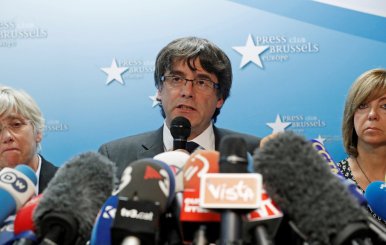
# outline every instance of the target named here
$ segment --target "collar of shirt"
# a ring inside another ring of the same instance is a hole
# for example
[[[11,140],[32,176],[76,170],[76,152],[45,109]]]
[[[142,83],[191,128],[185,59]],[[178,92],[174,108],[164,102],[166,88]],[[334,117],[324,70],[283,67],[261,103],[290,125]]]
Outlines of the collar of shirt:
[[[38,167],[36,173],[37,180],[36,191],[36,195],[38,195],[39,191],[39,180],[41,169],[41,161],[42,161],[40,156],[41,155],[37,154],[38,158]]]
[[[208,150],[215,150],[215,139],[212,121],[206,130],[205,130],[199,135],[195,138],[191,140],[195,142],[205,149]],[[163,137],[164,149],[165,151],[169,151],[173,150],[173,138],[168,127],[167,126],[165,121],[164,120],[163,133]]]

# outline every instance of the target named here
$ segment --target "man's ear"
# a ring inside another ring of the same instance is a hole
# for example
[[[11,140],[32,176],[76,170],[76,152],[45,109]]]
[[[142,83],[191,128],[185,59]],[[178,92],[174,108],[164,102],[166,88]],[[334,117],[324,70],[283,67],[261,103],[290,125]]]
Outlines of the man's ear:
[[[161,90],[159,89],[158,88],[156,95],[156,99],[157,101],[161,101],[161,98],[160,94]]]
[[[221,108],[224,103],[224,99],[223,98],[219,98],[221,99],[218,99],[216,106],[216,108]]]

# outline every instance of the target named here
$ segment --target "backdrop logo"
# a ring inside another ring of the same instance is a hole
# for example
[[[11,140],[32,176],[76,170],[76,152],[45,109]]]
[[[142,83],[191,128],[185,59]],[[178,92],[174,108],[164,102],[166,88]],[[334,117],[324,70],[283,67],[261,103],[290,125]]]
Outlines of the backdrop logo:
[[[319,52],[320,48],[318,43],[310,42],[306,37],[298,36],[271,35],[267,36],[257,36],[255,41],[253,40],[252,35],[248,35],[245,46],[237,46],[232,48],[242,55],[242,59],[240,64],[240,68],[242,68],[251,62],[258,66],[258,67],[263,68],[265,62],[281,62],[288,61],[291,56],[298,54],[315,53]]]
[[[50,120],[48,121],[47,121],[45,126],[44,131],[47,135],[47,133],[66,132],[69,131],[69,125],[59,121],[60,120]]]
[[[48,31],[39,27],[32,23],[26,23],[22,22],[18,23],[14,21],[0,20],[0,48],[8,48],[17,47],[18,41],[23,40],[27,40],[46,39],[48,36]]]
[[[154,65],[154,61],[150,60],[143,60],[137,59],[139,60],[123,60],[119,63],[120,65],[128,68],[124,75],[124,79],[141,79],[143,78],[145,74],[153,74],[155,69]]]
[[[154,61],[141,60],[139,59],[117,61],[114,57],[110,67],[105,67],[99,68],[107,74],[106,86],[115,81],[123,85],[125,84],[124,80],[137,79],[142,79],[145,74],[152,73],[154,72]]]
[[[305,129],[316,128],[322,128],[326,127],[326,122],[316,116],[293,115],[284,115],[280,116],[280,114],[277,114],[276,117],[275,122],[270,122],[265,124],[269,127],[272,128],[272,133],[284,132],[286,129],[294,131],[299,133],[303,133]]]
[[[307,129],[312,128],[322,128],[326,127],[326,122],[316,116],[295,115],[286,115],[282,116],[283,123],[284,122],[292,123],[291,124],[291,130],[295,131],[300,133]]]

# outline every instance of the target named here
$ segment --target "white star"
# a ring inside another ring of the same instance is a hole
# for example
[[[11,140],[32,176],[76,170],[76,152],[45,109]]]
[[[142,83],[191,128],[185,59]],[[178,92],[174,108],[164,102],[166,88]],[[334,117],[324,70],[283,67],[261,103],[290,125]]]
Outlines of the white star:
[[[127,67],[118,67],[116,61],[114,57],[112,63],[110,67],[101,68],[101,70],[105,72],[108,76],[106,81],[106,85],[110,84],[111,82],[115,80],[123,85],[124,85],[123,79],[122,78],[122,74],[129,68]]]
[[[274,133],[284,132],[287,127],[291,125],[291,123],[286,123],[282,122],[279,114],[277,114],[276,119],[277,120],[273,123],[266,123],[269,127],[273,129],[272,135]]]
[[[315,140],[319,141],[323,146],[324,144],[324,140],[325,142],[326,138],[324,138],[320,135],[318,135],[318,136]]]
[[[158,91],[156,91],[155,95],[151,96],[148,97],[153,101],[152,107],[154,107],[158,105],[159,103],[160,105],[160,101],[158,100],[157,99]]]
[[[242,60],[240,66],[240,68],[244,67],[247,64],[252,61],[254,63],[258,66],[262,68],[263,68],[263,65],[261,61],[260,56],[263,52],[269,48],[269,46],[255,46],[254,42],[251,35],[249,35],[245,46],[237,47],[233,47],[233,49],[234,49],[242,55]]]

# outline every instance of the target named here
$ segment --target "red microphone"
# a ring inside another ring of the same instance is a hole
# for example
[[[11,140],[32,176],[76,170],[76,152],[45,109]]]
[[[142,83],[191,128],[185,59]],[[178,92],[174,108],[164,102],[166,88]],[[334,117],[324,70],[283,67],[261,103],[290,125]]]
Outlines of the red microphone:
[[[33,213],[39,202],[42,195],[42,194],[39,195],[34,197],[25,204],[16,214],[14,222],[14,235],[18,235],[23,232],[27,231],[31,231],[35,232],[36,230],[35,223],[34,225],[33,218]]]
[[[203,175],[209,173],[219,173],[219,167],[218,163],[219,159],[219,152],[211,150],[197,150],[189,157],[184,166],[183,171],[183,179],[184,187],[182,208],[180,216],[180,220],[183,234],[183,238],[185,242],[191,242],[198,239],[204,239],[210,242],[214,242],[218,239],[219,229],[220,214],[210,211],[199,206],[200,198],[200,182]]]

